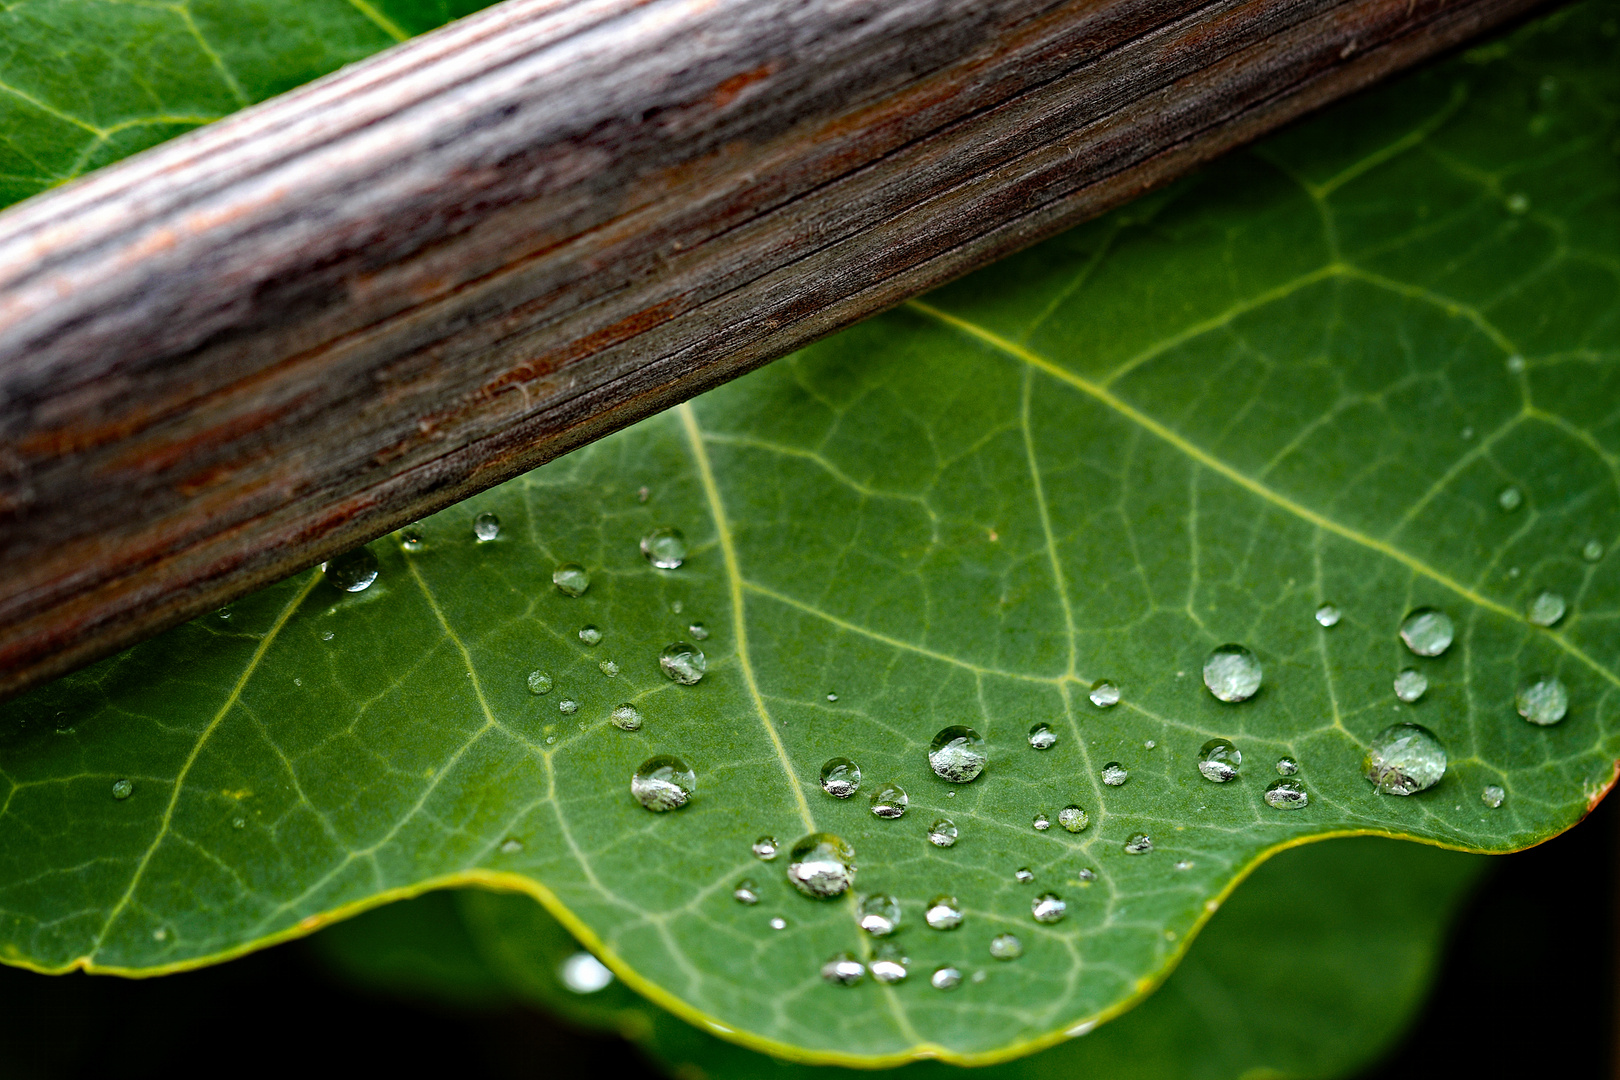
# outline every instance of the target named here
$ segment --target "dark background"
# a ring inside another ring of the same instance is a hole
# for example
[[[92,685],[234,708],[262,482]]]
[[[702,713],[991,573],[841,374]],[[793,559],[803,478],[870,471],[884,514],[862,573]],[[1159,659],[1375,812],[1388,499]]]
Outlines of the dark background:
[[[441,1069],[452,1075],[506,1077],[542,1075],[560,1080],[597,1075],[657,1077],[632,1046],[616,1038],[584,1033],[527,1010],[460,1011],[376,996],[341,981],[308,943],[292,943],[198,972],[140,981],[78,975],[52,978],[0,967],[0,1077],[117,1080],[191,1075],[202,1071],[324,1073],[351,1068],[363,1074],[423,1075]],[[1428,1004],[1407,1035],[1366,1079],[1459,1076],[1614,1076],[1617,945],[1616,864],[1620,859],[1620,799],[1609,798],[1581,825],[1539,847],[1496,860],[1453,927],[1443,967]]]

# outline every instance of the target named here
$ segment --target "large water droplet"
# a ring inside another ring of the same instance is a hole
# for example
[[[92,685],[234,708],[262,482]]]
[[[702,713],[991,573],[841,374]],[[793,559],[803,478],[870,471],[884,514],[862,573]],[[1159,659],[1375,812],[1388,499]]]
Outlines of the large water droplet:
[[[1057,740],[1057,735],[1050,725],[1044,722],[1038,722],[1029,729],[1028,740],[1031,747],[1037,750],[1044,750],[1050,748]]]
[[[667,526],[654,529],[641,538],[640,547],[643,554],[654,567],[671,571],[681,566],[687,553],[685,538],[679,529]]]
[[[892,943],[886,943],[879,946],[875,952],[869,966],[869,972],[875,981],[885,984],[894,984],[904,981],[908,975],[909,959],[898,946]]]
[[[1337,607],[1329,603],[1324,603],[1315,611],[1315,619],[1322,627],[1327,628],[1337,625],[1341,618],[1341,613]]]
[[[552,577],[555,587],[564,594],[573,597],[581,596],[588,590],[590,583],[590,576],[584,567],[576,563],[564,563],[555,568]]]
[[[1485,806],[1492,809],[1499,808],[1505,799],[1505,792],[1503,788],[1497,785],[1488,785],[1481,791],[1481,800]]]
[[[1071,833],[1079,833],[1089,826],[1089,816],[1079,805],[1071,804],[1061,809],[1058,815],[1058,822],[1066,830]]]
[[[494,540],[500,535],[500,520],[496,514],[486,512],[478,515],[474,520],[473,529],[476,540],[481,543]]]
[[[1604,545],[1599,541],[1594,539],[1588,541],[1582,549],[1582,556],[1587,562],[1596,563],[1603,558],[1605,551]]]
[[[902,817],[906,811],[909,801],[907,794],[899,785],[892,783],[884,783],[872,795],[870,801],[871,812],[876,816],[886,819],[896,819]]]
[[[1559,677],[1543,675],[1535,677],[1520,687],[1516,695],[1516,709],[1524,719],[1541,726],[1556,724],[1565,718],[1568,708],[1568,690]]]
[[[600,643],[603,638],[602,632],[595,625],[587,625],[578,630],[578,636],[582,643],[588,646],[594,646]]]
[[[1039,831],[1045,831],[1050,828],[1051,822],[1047,815],[1043,812],[1038,812],[1034,817],[1032,822],[1033,828]]]
[[[951,965],[944,965],[935,969],[930,978],[930,982],[933,987],[940,990],[953,990],[961,984],[963,977],[962,972],[957,968]]]
[[[1502,511],[1511,512],[1522,506],[1523,498],[1522,492],[1516,487],[1511,485],[1502,489],[1497,496],[1497,502]]]
[[[127,779],[119,779],[112,784],[112,795],[115,800],[123,800],[129,798],[133,791],[133,782]]]
[[[1282,810],[1295,810],[1307,807],[1309,800],[1308,793],[1300,781],[1292,779],[1279,779],[1267,787],[1264,796],[1266,803],[1274,808]]]
[[[1429,684],[1426,675],[1414,668],[1406,668],[1396,675],[1393,685],[1395,694],[1402,702],[1415,703],[1426,693]]]
[[[831,833],[820,832],[807,835],[795,843],[789,854],[790,862],[787,868],[787,879],[806,896],[825,898],[840,895],[852,885],[856,874],[855,855],[853,847],[846,841]]]
[[[684,761],[672,755],[658,755],[645,760],[632,776],[631,785],[632,795],[647,809],[656,812],[664,812],[680,808],[689,802],[695,792],[695,774]]]
[[[858,925],[867,932],[878,937],[886,936],[894,932],[900,924],[902,915],[900,904],[896,898],[886,893],[876,893],[861,898],[857,906]]]
[[[739,903],[750,906],[757,904],[759,900],[756,883],[751,879],[745,878],[737,884],[733,892],[733,898]]]
[[[327,581],[342,591],[353,593],[363,591],[371,586],[378,576],[378,562],[374,554],[367,548],[362,546],[343,553],[322,564],[321,568]]]
[[[1203,679],[1210,692],[1220,700],[1233,703],[1247,700],[1259,689],[1262,679],[1261,664],[1248,649],[1238,644],[1225,644],[1212,651],[1203,667]]]
[[[1129,777],[1128,771],[1120,762],[1112,761],[1105,764],[1101,774],[1102,781],[1105,785],[1117,787],[1126,783]]]
[[[1067,904],[1063,899],[1054,893],[1048,892],[1039,895],[1032,901],[1031,910],[1035,921],[1045,924],[1052,924],[1060,921],[1066,916]]]
[[[1237,777],[1242,758],[1241,752],[1229,740],[1222,738],[1208,740],[1201,748],[1198,768],[1204,779],[1218,783],[1225,783]]]
[[[1282,776],[1292,776],[1298,773],[1299,769],[1298,761],[1288,756],[1284,756],[1279,758],[1275,764],[1275,771]]]
[[[614,978],[612,972],[590,953],[581,951],[573,954],[563,961],[559,969],[559,976],[565,987],[572,992],[581,995],[596,993],[610,984]]]
[[[1565,598],[1557,593],[1544,590],[1536,595],[1527,606],[1527,620],[1535,625],[1543,627],[1552,627],[1564,617],[1567,609]]]
[[[617,706],[610,715],[610,721],[617,728],[627,731],[638,731],[643,725],[643,716],[633,703],[625,702]]]
[[[1108,679],[1100,679],[1093,683],[1089,696],[1093,704],[1100,708],[1108,708],[1117,704],[1121,699],[1121,693],[1117,685]]]
[[[954,845],[958,838],[958,828],[950,819],[942,818],[935,821],[930,827],[927,834],[929,841],[937,847],[948,848]]]
[[[1154,846],[1152,838],[1147,834],[1139,832],[1131,835],[1123,845],[1124,853],[1136,855],[1150,853]]]
[[[1439,656],[1449,648],[1454,638],[1454,628],[1451,618],[1445,613],[1432,607],[1423,607],[1415,610],[1406,616],[1399,629],[1400,636],[1410,650],[1417,655],[1427,657]]]
[[[936,775],[952,783],[966,783],[975,779],[984,768],[987,760],[983,739],[972,728],[957,725],[945,728],[934,737],[928,755],[930,764]]]
[[[682,685],[694,685],[702,679],[706,671],[706,658],[702,651],[692,644],[682,641],[677,641],[666,646],[659,655],[660,668],[671,680]]]
[[[989,952],[993,958],[1004,961],[1009,961],[1019,958],[1023,951],[1022,943],[1016,935],[1009,933],[1005,933],[996,936],[990,941]]]
[[[754,856],[763,861],[771,861],[775,859],[779,849],[778,841],[773,836],[763,835],[754,842],[751,849]]]
[[[699,622],[694,622],[688,625],[688,632],[692,639],[698,641],[707,640],[710,635],[709,631],[703,623]]]
[[[527,684],[529,689],[533,694],[542,695],[549,693],[553,687],[552,678],[546,673],[536,669],[527,676]]]
[[[960,926],[963,919],[963,911],[955,897],[947,895],[939,895],[930,900],[925,912],[925,921],[929,927],[938,930],[952,930]]]
[[[852,986],[858,984],[865,977],[865,965],[848,952],[841,952],[834,955],[825,962],[821,969],[822,978],[830,984],[841,986]]]
[[[849,798],[859,790],[862,775],[859,766],[848,758],[842,757],[834,757],[825,762],[820,771],[820,784],[824,791],[836,798],[843,799]]]
[[[1444,774],[1446,766],[1446,752],[1439,740],[1431,731],[1420,725],[1403,722],[1388,727],[1376,736],[1366,752],[1363,765],[1365,775],[1380,793],[1405,796],[1427,789],[1439,781]]]

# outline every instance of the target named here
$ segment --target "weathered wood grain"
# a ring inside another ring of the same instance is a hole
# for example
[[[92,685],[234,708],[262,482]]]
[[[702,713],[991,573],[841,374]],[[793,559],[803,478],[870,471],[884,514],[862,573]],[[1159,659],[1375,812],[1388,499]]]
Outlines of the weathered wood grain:
[[[0,694],[53,676],[504,479],[1115,204],[1321,104],[1536,7],[1542,0],[515,0],[0,214]]]

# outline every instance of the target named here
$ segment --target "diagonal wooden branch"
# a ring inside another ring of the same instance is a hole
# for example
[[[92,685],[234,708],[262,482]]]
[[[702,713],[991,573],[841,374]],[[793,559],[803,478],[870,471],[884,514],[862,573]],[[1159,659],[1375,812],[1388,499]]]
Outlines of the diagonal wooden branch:
[[[515,0],[0,214],[0,679],[0,694],[14,693],[482,489],[1133,196],[1313,108],[1539,6],[1538,0]]]

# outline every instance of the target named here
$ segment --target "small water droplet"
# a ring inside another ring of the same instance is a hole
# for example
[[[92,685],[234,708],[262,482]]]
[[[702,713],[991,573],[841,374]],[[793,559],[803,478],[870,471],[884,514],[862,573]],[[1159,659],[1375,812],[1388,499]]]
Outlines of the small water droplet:
[[[681,758],[670,755],[656,755],[643,762],[633,775],[631,781],[631,793],[649,811],[666,812],[685,806],[693,797],[695,789],[695,773]]]
[[[239,830],[245,828],[247,823],[245,818],[241,817],[234,817],[231,823],[233,828]]]
[[[491,541],[497,538],[500,533],[500,520],[496,514],[486,512],[478,515],[474,520],[473,529],[476,540],[481,543]]]
[[[598,666],[604,675],[610,678],[618,677],[619,671],[619,666],[612,660],[606,659],[599,662]]]
[[[1527,608],[1527,620],[1536,626],[1551,627],[1557,624],[1565,615],[1567,608],[1565,598],[1558,593],[1544,590],[1536,595],[1530,602]]]
[[[1144,749],[1151,750],[1156,747],[1156,740],[1149,739],[1144,741]]]
[[[132,794],[133,788],[133,782],[127,779],[119,779],[112,784],[112,794],[115,800],[123,800],[128,798]]]
[[[930,827],[927,834],[929,841],[937,847],[948,848],[954,845],[958,838],[958,828],[950,819],[942,818],[935,821]]]
[[[772,930],[785,930],[788,924],[784,918],[778,916],[770,919],[768,924]]]
[[[1097,876],[1095,870],[1088,868],[1083,868],[1077,872],[1077,879],[1083,884],[1088,884],[1096,879]]]
[[[1252,652],[1243,646],[1235,643],[1220,646],[1211,652],[1203,667],[1203,679],[1210,692],[1220,700],[1231,703],[1241,702],[1253,696],[1260,686],[1262,679],[1262,667]]]
[[[1408,703],[1415,703],[1426,693],[1429,684],[1426,675],[1414,668],[1406,668],[1396,675],[1393,685],[1394,691],[1399,700]]]
[[[1263,797],[1269,806],[1281,810],[1295,810],[1304,808],[1308,805],[1309,797],[1304,785],[1296,779],[1279,779],[1268,786]]]
[[[621,730],[630,731],[640,730],[643,725],[644,719],[638,708],[633,703],[625,702],[618,705],[610,715],[610,720],[613,725]]]
[[[1121,693],[1117,685],[1108,679],[1101,679],[1093,683],[1089,696],[1092,703],[1099,708],[1108,708],[1117,704],[1121,699]]]
[[[840,799],[847,799],[859,790],[862,776],[859,766],[848,758],[842,757],[835,757],[826,761],[820,770],[820,785],[826,793]]]
[[[759,900],[757,883],[751,879],[745,877],[735,887],[732,896],[738,903],[749,906],[757,904]]]
[[[1460,433],[1461,438],[1466,441],[1472,439],[1475,433],[1475,429],[1471,426],[1465,426]]]
[[[906,812],[909,802],[907,794],[898,784],[886,783],[879,786],[870,799],[870,809],[875,816],[885,819],[896,819],[902,817]]]
[[[1523,501],[1523,495],[1519,488],[1510,485],[1502,489],[1497,496],[1497,502],[1502,511],[1511,512],[1519,508]]]
[[[900,924],[902,916],[900,904],[896,898],[886,893],[876,893],[860,898],[857,907],[857,920],[860,927],[868,933],[878,937],[886,936],[894,932]]]
[[[161,942],[166,940],[168,936],[168,932],[166,928],[159,928],[152,930],[152,936],[155,941]]]
[[[1602,559],[1605,551],[1604,546],[1600,541],[1594,539],[1587,542],[1582,549],[1582,557],[1589,562],[1596,563]]]
[[[930,978],[931,985],[938,990],[953,990],[961,984],[963,976],[959,969],[950,965],[944,965],[935,969]]]
[[[566,988],[576,994],[584,995],[598,992],[610,984],[614,978],[612,972],[595,957],[588,952],[580,951],[571,955],[560,965],[559,976]]]
[[[1363,772],[1379,793],[1406,796],[1427,789],[1439,781],[1444,774],[1446,766],[1446,752],[1438,738],[1424,726],[1404,722],[1387,727],[1375,737],[1364,757]]]
[[[1057,733],[1046,722],[1038,722],[1029,729],[1028,740],[1031,747],[1037,750],[1044,750],[1050,748],[1057,740]]]
[[[1505,366],[1508,371],[1514,373],[1520,373],[1524,371],[1526,367],[1526,362],[1523,355],[1515,354],[1508,357],[1505,362]]]
[[[321,633],[321,640],[324,642],[333,640],[335,634],[329,630]]]
[[[579,703],[573,699],[565,698],[558,701],[558,709],[564,715],[572,715],[576,713],[579,707]]]
[[[1153,839],[1145,833],[1138,832],[1129,837],[1122,847],[1125,853],[1134,855],[1150,853],[1153,849]]]
[[[836,693],[828,693],[826,696],[826,700],[830,703],[838,702],[839,698]]]
[[[896,944],[884,943],[877,948],[869,965],[869,971],[875,981],[885,984],[893,984],[901,982],[907,978],[910,960]]]
[[[1033,917],[1038,923],[1049,924],[1061,921],[1066,915],[1067,903],[1055,893],[1047,892],[1039,895],[1032,901],[1031,908]]]
[[[1222,738],[1215,738],[1206,742],[1200,750],[1199,771],[1205,779],[1217,783],[1225,783],[1237,777],[1242,758],[1241,752],[1229,740]]]
[[[425,540],[421,523],[417,522],[407,526],[400,530],[399,535],[401,545],[404,550],[411,552],[420,551],[424,546]]]
[[[1275,764],[1275,771],[1282,776],[1292,776],[1298,773],[1299,769],[1298,761],[1288,756],[1284,756],[1279,758]]]
[[[1014,877],[1016,882],[1021,883],[1029,883],[1034,881],[1035,877],[1033,871],[1026,867],[1022,867],[1015,871]]]
[[[1050,820],[1044,812],[1039,812],[1034,816],[1032,824],[1037,831],[1045,831],[1049,829],[1051,824]]]
[[[588,590],[590,583],[589,572],[578,563],[564,563],[555,568],[552,577],[555,587],[564,594],[573,597],[579,597]]]
[[[667,526],[653,529],[640,540],[640,551],[655,568],[671,570],[681,567],[687,552],[686,542],[683,533],[677,528]]]
[[[1406,616],[1399,629],[1399,635],[1411,651],[1418,656],[1433,657],[1443,654],[1452,644],[1454,637],[1454,627],[1451,619],[1445,612],[1429,607],[1423,607],[1414,610]]]
[[[602,632],[595,625],[587,625],[578,630],[578,637],[586,646],[594,646],[600,643],[603,638]]]
[[[1074,804],[1070,804],[1062,809],[1058,815],[1058,822],[1066,830],[1071,833],[1079,833],[1089,826],[1089,816],[1082,808]]]
[[[1315,619],[1322,627],[1327,628],[1337,625],[1341,618],[1341,613],[1337,607],[1329,603],[1324,603],[1315,611]]]
[[[508,838],[499,847],[500,852],[506,854],[515,854],[521,852],[524,848],[523,842],[515,838]]]
[[[1522,717],[1534,724],[1544,726],[1556,724],[1565,718],[1568,708],[1568,692],[1564,683],[1556,676],[1543,675],[1534,677],[1521,686],[1516,694],[1516,708]]]
[[[1101,774],[1102,781],[1106,785],[1116,787],[1121,786],[1126,783],[1129,778],[1128,770],[1120,763],[1116,761],[1112,761],[1105,764]]]
[[[683,600],[677,599],[670,603],[670,609],[673,614],[682,614],[684,607]]]
[[[345,552],[322,564],[321,569],[327,581],[342,591],[353,593],[363,591],[372,585],[378,576],[378,562],[375,556],[368,548],[361,546]]]
[[[1023,951],[1022,943],[1018,937],[1010,933],[1005,933],[993,937],[989,945],[989,951],[992,957],[998,960],[1009,961],[1019,958]]]
[[[1505,792],[1503,788],[1497,785],[1486,785],[1481,792],[1481,800],[1485,806],[1492,809],[1499,808],[1505,799]]]
[[[690,636],[693,640],[700,641],[707,640],[710,635],[708,630],[704,624],[700,622],[693,622],[687,628]]]
[[[1520,193],[1515,193],[1508,196],[1505,202],[1506,209],[1512,214],[1521,215],[1527,212],[1530,206],[1530,201],[1527,195]]]
[[[987,761],[983,739],[972,728],[956,725],[941,730],[933,739],[928,755],[930,764],[936,775],[952,783],[967,783],[979,776]]]
[[[543,695],[549,693],[553,687],[553,681],[549,674],[539,670],[534,670],[527,676],[527,684],[530,691],[536,695]]]
[[[753,844],[751,849],[754,856],[762,861],[768,862],[775,859],[779,850],[779,844],[775,837],[767,835],[761,835]]]
[[[925,921],[929,927],[938,930],[952,930],[960,926],[963,919],[963,912],[955,897],[948,895],[938,895],[929,902],[925,912]]]
[[[790,863],[787,869],[788,880],[803,894],[817,898],[825,898],[840,895],[852,885],[856,872],[854,848],[847,842],[834,834],[819,832],[807,835],[796,842],[790,852]]]
[[[677,641],[666,646],[659,655],[660,668],[671,680],[681,685],[694,685],[702,679],[706,671],[707,661],[702,651],[692,644],[682,641]]]

